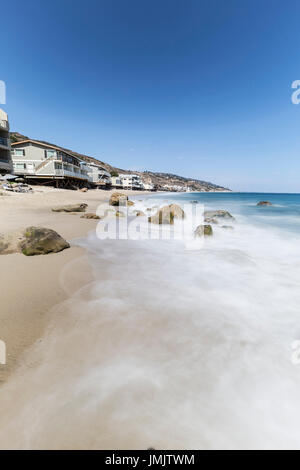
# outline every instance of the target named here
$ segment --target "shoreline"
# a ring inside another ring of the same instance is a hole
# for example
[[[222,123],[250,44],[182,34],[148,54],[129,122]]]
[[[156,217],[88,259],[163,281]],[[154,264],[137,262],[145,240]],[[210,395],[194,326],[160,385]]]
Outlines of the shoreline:
[[[1,255],[0,284],[0,339],[6,343],[7,355],[7,363],[0,366],[0,386],[6,381],[15,369],[21,364],[26,350],[42,337],[48,323],[52,308],[66,300],[78,289],[93,280],[92,269],[89,263],[84,249],[72,244],[70,248],[59,253],[39,256],[27,257],[21,254]],[[56,231],[69,242],[77,238],[86,237],[90,231],[94,230],[99,221],[91,219],[80,219],[82,213],[74,214],[51,212],[51,207],[67,204],[84,203],[88,204],[87,212],[95,212],[99,204],[108,202],[110,196],[114,190],[91,190],[86,193],[61,189],[34,187],[35,192],[31,194],[17,194],[1,196],[0,201],[1,233],[6,233],[36,225],[52,229]],[[68,268],[68,279],[62,281],[63,269],[71,263],[75,263],[71,274]],[[125,194],[134,196],[151,194],[146,192],[123,190]]]

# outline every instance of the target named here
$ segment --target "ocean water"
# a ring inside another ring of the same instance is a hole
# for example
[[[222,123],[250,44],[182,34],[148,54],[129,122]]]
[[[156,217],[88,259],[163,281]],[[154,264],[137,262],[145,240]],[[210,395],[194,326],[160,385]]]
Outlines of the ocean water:
[[[0,390],[0,448],[29,448],[148,449],[276,449],[299,448],[300,420],[300,345],[300,195],[213,193],[179,193],[135,197],[135,208],[143,210],[173,202],[186,206],[197,200],[199,208],[228,210],[235,218],[234,222],[226,220],[224,224],[233,226],[233,230],[224,230],[220,224],[214,227],[214,236],[191,248],[184,240],[126,240],[100,239],[92,232],[87,238],[74,242],[87,249],[94,274],[94,280],[53,311],[52,321],[46,336],[28,354],[25,367]],[[68,290],[68,275],[77,265],[67,265],[61,276],[61,282]],[[270,200],[272,207],[256,207],[257,201]],[[190,240],[192,233],[198,220],[190,220],[190,231],[185,236]]]

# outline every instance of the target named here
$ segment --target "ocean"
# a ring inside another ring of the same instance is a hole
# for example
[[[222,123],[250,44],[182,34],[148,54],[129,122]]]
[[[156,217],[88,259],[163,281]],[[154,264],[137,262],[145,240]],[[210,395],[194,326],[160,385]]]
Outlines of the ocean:
[[[6,427],[0,431],[0,443],[14,442],[16,448],[158,449],[280,449],[299,448],[300,420],[299,390],[300,384],[300,194],[212,193],[167,193],[135,197],[135,209],[143,210],[173,202],[183,206],[204,206],[205,210],[223,209],[230,212],[236,220],[225,220],[223,224],[233,226],[230,230],[222,228],[223,223],[213,226],[214,234],[198,246],[186,244],[185,239],[99,239],[93,231],[87,238],[73,242],[87,249],[95,280],[81,289],[56,309],[47,337],[30,353],[40,361],[30,371],[4,386],[0,392],[1,413],[5,407]],[[67,284],[68,270],[76,269],[72,263],[61,276],[61,284]],[[20,387],[25,391],[23,397],[15,400],[14,390]],[[256,207],[261,200],[271,201],[271,207]],[[191,219],[189,241],[197,222]],[[13,400],[15,409],[7,411],[8,406]]]

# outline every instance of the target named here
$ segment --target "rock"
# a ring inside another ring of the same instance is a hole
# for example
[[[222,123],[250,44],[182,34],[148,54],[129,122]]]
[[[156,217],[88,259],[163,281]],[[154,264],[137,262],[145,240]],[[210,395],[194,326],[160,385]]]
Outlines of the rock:
[[[100,217],[99,216],[93,213],[87,213],[83,215],[79,218],[92,219],[98,219],[99,221]]]
[[[232,226],[226,225],[221,226],[222,229],[230,230],[234,230],[234,227]]]
[[[88,188],[84,187],[85,188],[81,188],[80,191],[85,193],[86,192],[88,191]]]
[[[185,217],[185,213],[184,212],[180,206],[176,204],[172,204],[163,207],[157,211],[157,213],[147,219],[150,223],[159,224],[169,224],[173,225],[174,224],[174,220],[175,218],[179,219],[183,219]]]
[[[171,204],[169,207],[174,216],[175,217],[173,218],[182,219],[185,217],[185,214],[183,210],[179,205],[175,204]]]
[[[61,251],[70,247],[69,243],[61,237],[58,233],[53,230],[45,228],[37,227],[28,227],[24,233],[24,239],[20,243],[20,249],[23,254],[27,256],[42,255],[50,253],[56,253]]]
[[[219,222],[217,218],[213,217],[205,217],[204,222],[208,224],[218,224]]]
[[[133,201],[127,200],[127,206],[130,206],[128,207],[133,206],[135,205]]]
[[[272,206],[272,203],[268,201],[261,201],[257,203],[257,206]]]
[[[211,210],[209,211],[205,211],[204,214],[204,218],[207,219],[207,218],[214,219],[218,219],[218,218],[235,220],[233,216],[227,211],[223,210]]]
[[[138,218],[140,216],[145,216],[146,215],[143,211],[139,210],[135,210],[134,212]]]
[[[88,206],[87,204],[83,203],[79,204],[76,204],[61,206],[54,208],[52,208],[52,211],[55,212],[85,212],[85,211]]]
[[[126,206],[128,200],[128,196],[122,193],[116,192],[112,194],[109,201],[109,205],[114,206]]]
[[[125,217],[125,214],[121,211],[116,211],[115,216],[118,217]]]
[[[213,234],[213,230],[211,226],[212,225],[199,225],[194,232],[194,236],[197,237],[208,236],[212,236]]]
[[[168,224],[173,225],[174,223],[174,213],[170,208],[170,206],[165,206],[163,207],[157,211],[157,213],[147,218],[149,223],[158,224]]]

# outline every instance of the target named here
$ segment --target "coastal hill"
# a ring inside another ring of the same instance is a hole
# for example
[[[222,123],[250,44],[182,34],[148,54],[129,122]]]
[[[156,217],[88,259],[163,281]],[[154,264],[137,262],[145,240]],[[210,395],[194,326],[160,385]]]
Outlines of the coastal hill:
[[[171,190],[176,188],[184,190],[188,188],[192,191],[230,191],[229,189],[209,182],[191,178],[184,177],[168,173],[145,171],[144,172],[127,170],[115,167],[107,163],[90,156],[85,155],[63,147],[44,141],[40,141],[36,139],[32,139],[48,145],[53,145],[60,149],[69,153],[87,162],[98,164],[104,168],[114,176],[121,174],[139,174],[144,182],[150,182],[156,186],[158,190],[170,189]],[[11,132],[10,136],[12,143],[29,139],[31,138],[16,132]]]

